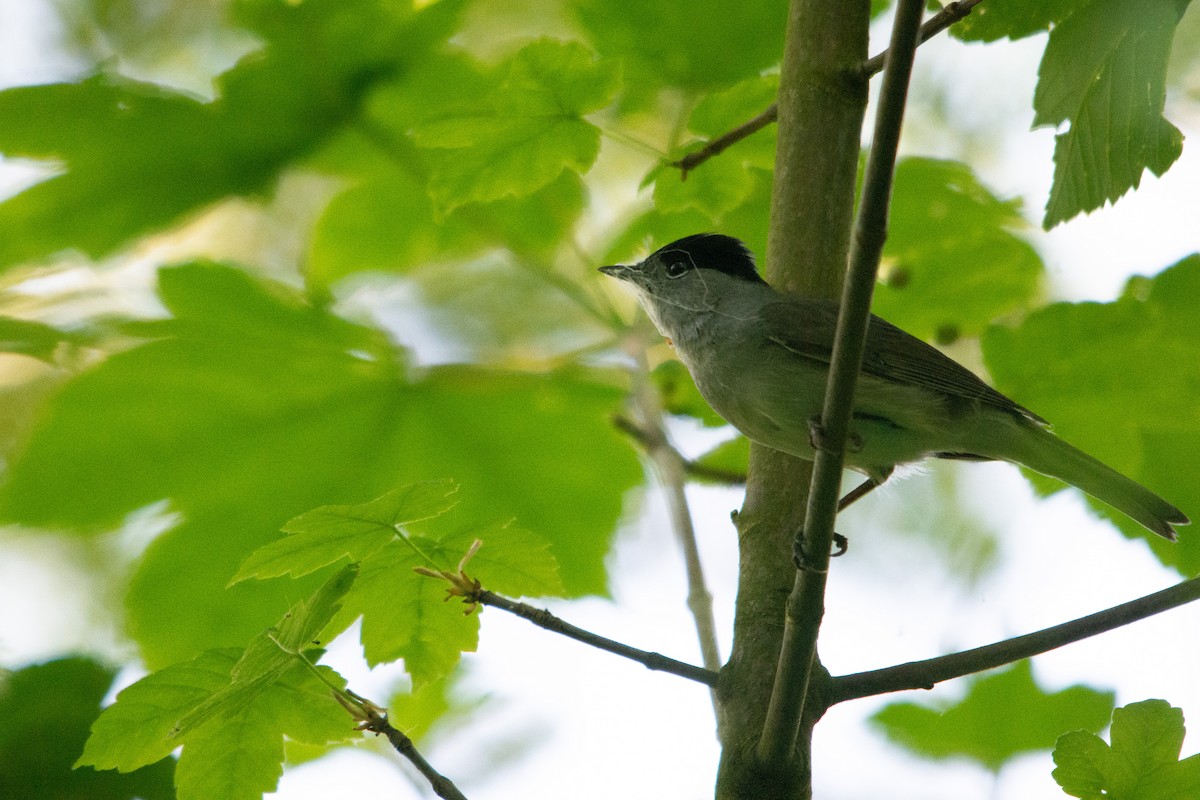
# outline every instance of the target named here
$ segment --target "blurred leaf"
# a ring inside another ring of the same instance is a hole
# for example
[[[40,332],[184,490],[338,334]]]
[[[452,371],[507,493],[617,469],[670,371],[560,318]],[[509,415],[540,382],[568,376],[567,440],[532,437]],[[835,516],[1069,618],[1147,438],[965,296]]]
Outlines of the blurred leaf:
[[[0,351],[27,355],[53,364],[53,358],[59,344],[65,341],[71,341],[78,338],[72,334],[49,325],[39,322],[8,317],[0,317]]]
[[[941,331],[954,330],[960,335],[975,336],[1000,315],[1026,306],[1034,297],[1044,267],[1034,248],[1011,232],[1024,226],[1017,201],[1001,201],[980,184],[968,166],[958,162],[909,157],[898,162],[881,281],[875,292],[873,311],[922,339],[935,339]]]
[[[746,172],[755,178],[750,194],[739,205],[726,211],[716,218],[700,212],[698,206],[691,204],[682,210],[669,212],[654,208],[636,217],[625,226],[610,243],[598,261],[605,264],[628,262],[642,258],[664,244],[691,234],[716,230],[744,241],[760,257],[766,252],[767,226],[769,220],[771,176],[769,172],[750,167]],[[706,164],[698,167],[697,172],[707,168]]]
[[[665,411],[676,416],[690,416],[708,427],[720,427],[727,424],[707,403],[700,394],[686,367],[674,358],[663,362],[653,369],[650,376],[659,393]]]
[[[721,473],[731,476],[745,476],[748,471],[748,465],[750,442],[744,436],[738,435],[714,447],[695,461],[697,465]]]
[[[425,188],[400,170],[382,168],[374,179],[353,187],[332,198],[317,224],[307,265],[309,274],[319,285],[328,285],[343,277],[365,271],[407,272],[424,264],[477,253],[490,246],[503,245],[518,250],[551,253],[583,209],[584,189],[577,173],[563,171],[553,182],[525,196],[502,198],[486,204],[474,203],[459,207],[438,219]]]
[[[1113,707],[1114,694],[1079,685],[1052,693],[1045,692],[1034,683],[1029,660],[973,681],[967,695],[957,703],[944,702],[936,704],[891,703],[870,718],[892,741],[919,755],[932,758],[967,757],[995,772],[1008,760],[1021,753],[1050,749],[1063,730],[1075,727],[1096,730],[1103,728]]]
[[[999,389],[1054,422],[1057,434],[1118,470],[1160,492],[1195,518],[1200,507],[1200,489],[1188,476],[1195,474],[1200,433],[1200,411],[1192,399],[1200,395],[1200,366],[1195,357],[1200,339],[1200,321],[1193,310],[1200,301],[1200,256],[1190,256],[1152,279],[1134,279],[1123,297],[1111,303],[1058,303],[1039,310],[1015,328],[991,327],[982,340],[985,361]],[[1200,539],[1184,536],[1178,544],[1153,541],[1149,544],[1163,562],[1190,576],[1200,569]],[[1127,535],[1153,537],[1121,514],[1106,512]],[[1062,486],[1048,479],[1033,478],[1044,491]]]
[[[550,542],[568,595],[605,591],[604,557],[622,510],[622,493],[642,480],[635,452],[608,421],[623,399],[622,389],[601,372],[508,374],[466,366],[446,366],[405,374],[403,356],[382,334],[307,305],[290,287],[253,279],[228,266],[198,263],[161,271],[162,296],[177,317],[158,324],[160,339],[110,358],[69,383],[48,405],[39,425],[15,459],[0,495],[0,509],[11,520],[86,530],[104,530],[133,510],[169,497],[184,521],[151,543],[136,571],[127,600],[129,624],[150,666],[175,663],[211,646],[242,643],[284,613],[294,594],[314,587],[248,583],[224,588],[249,553],[272,539],[287,520],[321,505],[359,503],[408,482],[453,476],[462,487],[461,521],[512,519]]]
[[[203,726],[177,739],[171,735],[178,721],[187,713],[230,686],[230,675],[243,653],[238,649],[210,650],[187,662],[156,671],[122,691],[97,721],[78,764],[125,771],[158,761],[182,743],[183,749],[175,775],[180,800],[221,797],[230,800],[249,800],[274,790],[282,771],[283,737],[314,744],[345,740],[354,735],[348,714],[330,696],[329,687],[297,662],[237,708],[231,707],[223,725]],[[328,668],[318,667],[328,681],[340,686],[340,678]]]
[[[704,95],[692,110],[688,124],[690,130],[708,140],[712,140],[749,121],[767,110],[776,100],[779,81],[778,74],[752,77],[726,89]],[[773,124],[769,124],[717,156],[715,160],[730,160],[751,165],[767,171],[773,170],[777,127]]]
[[[415,130],[417,145],[431,149],[434,163],[429,188],[437,211],[444,214],[473,201],[487,202],[509,196],[524,196],[554,181],[566,168],[580,173],[589,169],[599,150],[599,131],[582,116],[607,105],[617,89],[618,73],[610,63],[599,62],[579,43],[543,39],[526,46],[502,68],[504,76],[482,105],[459,108],[419,124]]]
[[[598,345],[612,335],[609,327],[598,319],[604,315],[589,293],[589,283],[603,279],[589,264],[579,264],[577,255],[570,256],[571,264],[560,264],[558,259],[543,261],[517,253],[495,252],[466,263],[436,263],[412,273],[413,285],[418,289],[422,308],[431,328],[443,346],[455,346],[460,358],[478,363],[519,366],[569,359],[574,352]]]
[[[990,42],[1001,38],[1018,39],[1048,30],[1089,0],[989,0],[989,2],[976,6],[966,18],[954,24],[949,30],[952,35],[965,41],[981,41]]]
[[[133,237],[170,224],[185,214],[226,196],[253,194],[267,190],[283,168],[315,147],[355,115],[366,91],[383,76],[401,69],[450,31],[459,2],[442,2],[417,15],[371,0],[317,0],[300,4],[271,0],[248,0],[239,6],[242,19],[268,43],[217,79],[219,98],[208,103],[158,86],[100,74],[79,83],[20,87],[0,92],[0,151],[10,156],[44,159],[61,164],[64,171],[0,204],[0,267],[43,257],[74,247],[94,257],[109,253]]]
[[[689,3],[629,3],[616,0],[572,0],[571,4],[600,54],[625,61],[626,90],[646,97],[665,85],[698,92],[719,88],[756,75],[780,61],[787,15],[786,4],[771,0],[756,0],[740,4],[734,14],[728,5],[717,0],[699,0]],[[671,42],[670,46],[647,46],[647,37],[658,43]]]
[[[389,716],[393,724],[416,742],[419,747],[430,733],[452,719],[461,718],[486,707],[491,699],[489,695],[469,694],[470,690],[465,688],[461,670],[450,675],[431,682],[420,689],[400,692],[392,696],[388,704]]]
[[[1118,0],[1091,0],[1053,28],[1041,65],[1034,100],[1035,126],[1060,127],[1065,121],[1070,129],[1057,134],[1054,157],[1055,174],[1043,224],[1048,229],[1083,212],[1093,211],[1138,186],[1144,169],[1161,176],[1182,153],[1182,134],[1163,117],[1166,66],[1175,29],[1190,0],[1166,0],[1146,6]]]
[[[169,800],[175,797],[173,784],[174,760],[168,760],[123,774],[99,772],[89,768],[73,770],[72,763],[78,757],[114,676],[113,671],[87,658],[67,658],[30,666],[7,674],[0,679],[0,798],[55,798],[59,800]]]
[[[654,184],[654,200],[656,208],[667,213],[684,211],[694,208],[714,219],[745,201],[754,189],[755,177],[752,172],[732,158],[724,158],[723,154],[701,165],[682,178],[678,170],[674,168],[666,169],[659,173]]]
[[[1054,748],[1055,769],[1052,774],[1065,793],[1086,800],[1187,800],[1200,794],[1200,755],[1178,760],[1185,733],[1182,709],[1171,707],[1165,700],[1146,700],[1117,709],[1112,713],[1111,746],[1092,733],[1081,731],[1064,734]]]

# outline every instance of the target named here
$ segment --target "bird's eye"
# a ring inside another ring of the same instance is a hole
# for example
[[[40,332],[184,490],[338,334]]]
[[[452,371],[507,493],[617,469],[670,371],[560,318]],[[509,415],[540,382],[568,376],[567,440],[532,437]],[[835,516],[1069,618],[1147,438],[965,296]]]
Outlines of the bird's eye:
[[[668,264],[665,271],[667,276],[670,278],[678,278],[682,276],[688,271],[689,265],[684,262],[677,261]]]

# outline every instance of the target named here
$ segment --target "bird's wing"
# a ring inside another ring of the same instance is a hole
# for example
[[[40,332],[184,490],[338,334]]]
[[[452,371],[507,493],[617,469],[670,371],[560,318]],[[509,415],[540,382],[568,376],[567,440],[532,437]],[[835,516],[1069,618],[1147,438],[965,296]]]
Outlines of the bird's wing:
[[[880,318],[871,315],[861,372],[877,378],[920,388],[957,398],[984,403],[1026,418],[1040,425],[1048,424],[1043,419],[991,387],[973,373],[930,345]],[[786,298],[763,307],[762,314],[769,340],[802,357],[829,364],[838,306],[834,301],[799,298]]]

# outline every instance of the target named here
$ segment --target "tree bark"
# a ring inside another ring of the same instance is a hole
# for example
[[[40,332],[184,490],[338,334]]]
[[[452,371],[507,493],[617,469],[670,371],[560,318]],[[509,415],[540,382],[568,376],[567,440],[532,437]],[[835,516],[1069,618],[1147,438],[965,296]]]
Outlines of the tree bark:
[[[767,280],[780,291],[834,298],[839,295],[847,257],[867,86],[860,67],[867,57],[869,6],[867,0],[792,0],[780,80],[778,135],[766,269]],[[737,520],[740,550],[739,584],[732,651],[718,686],[720,736],[723,749],[715,795],[721,800],[792,800],[811,797],[810,734],[814,718],[804,720],[794,756],[783,763],[761,763],[756,754],[779,655],[787,599],[793,585],[792,541],[804,517],[811,464],[752,444],[746,500]],[[825,671],[817,666],[809,691],[822,692],[827,686]],[[818,700],[808,706],[819,711],[826,704]]]

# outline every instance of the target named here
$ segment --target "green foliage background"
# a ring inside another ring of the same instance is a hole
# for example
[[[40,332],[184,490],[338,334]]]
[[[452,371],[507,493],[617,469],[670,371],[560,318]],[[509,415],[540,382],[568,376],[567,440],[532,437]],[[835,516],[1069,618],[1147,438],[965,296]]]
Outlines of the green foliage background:
[[[635,446],[612,425],[632,385],[620,349],[652,339],[593,270],[697,230],[722,230],[765,252],[775,131],[768,127],[681,179],[667,163],[763,110],[775,97],[784,3],[628,3],[607,0],[400,3],[381,0],[215,0],[211,3],[62,0],[67,48],[89,64],[76,80],[0,90],[0,153],[42,166],[44,179],[0,202],[0,263],[7,292],[0,322],[8,373],[0,425],[6,463],[0,514],[29,535],[105,538],[141,525],[135,512],[157,509],[166,532],[106,571],[129,574],[112,597],[97,598],[121,624],[132,663],[217,677],[194,685],[214,693],[249,644],[351,559],[367,560],[326,633],[335,633],[363,614],[362,647],[372,664],[403,658],[414,683],[443,691],[463,652],[475,648],[477,622],[440,603],[440,588],[410,574],[414,564],[451,568],[475,536],[485,540],[478,569],[515,594],[576,597],[608,591],[604,557],[645,476]],[[1044,304],[1043,265],[1018,202],[994,196],[964,162],[912,156],[900,165],[877,312],[918,335],[943,342],[982,336],[982,360],[1000,388],[1054,421],[1063,436],[1199,514],[1200,374],[1195,308],[1200,299],[1200,258],[1188,257],[1109,304]],[[982,42],[1050,32],[1033,103],[1036,124],[1057,127],[1053,185],[1043,221],[1052,226],[1114,200],[1179,157],[1183,136],[1162,114],[1171,42],[1187,3],[989,1],[954,32]],[[447,479],[456,485],[454,509],[421,524],[391,507],[362,538],[333,551],[291,553],[274,572],[254,561],[298,537],[312,508],[362,508],[401,486]],[[263,712],[244,728],[268,752],[218,789],[222,797],[258,796],[278,778],[282,733],[321,747],[346,739],[331,717],[280,721]],[[26,731],[29,686],[95,712],[103,668],[68,659],[15,673],[6,687],[3,726]],[[213,731],[178,764],[179,796],[216,796],[208,778],[228,754]],[[975,752],[955,733],[894,733],[907,711],[897,707],[878,720],[914,750],[936,754]],[[656,372],[670,411],[714,423],[677,369]],[[1179,545],[1150,542],[1157,557],[1184,575],[1200,570],[1200,543],[1186,534]],[[95,277],[92,295],[18,289],[82,266]],[[64,796],[99,797],[106,774],[60,771]],[[1016,752],[1050,746],[1047,733],[973,756],[993,770]],[[735,440],[706,459],[729,470],[745,469],[745,444]],[[124,277],[149,265],[148,293],[127,302]],[[452,706],[444,694],[413,712],[418,729]],[[91,764],[136,768],[142,761],[93,753]],[[1093,698],[1081,726],[1103,725]],[[1113,519],[1128,536],[1144,535],[1128,519]],[[161,781],[162,765],[129,774]],[[158,725],[179,708],[162,704]]]

